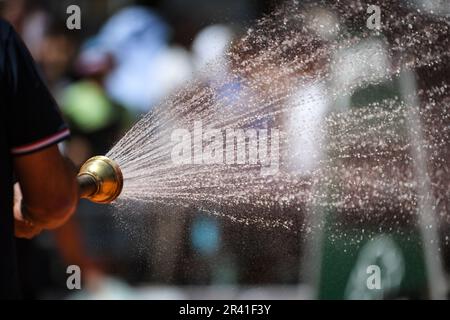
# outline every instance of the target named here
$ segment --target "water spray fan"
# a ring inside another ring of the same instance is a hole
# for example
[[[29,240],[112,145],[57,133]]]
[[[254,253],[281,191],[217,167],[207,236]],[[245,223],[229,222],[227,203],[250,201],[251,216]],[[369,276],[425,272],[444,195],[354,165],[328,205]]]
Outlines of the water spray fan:
[[[117,163],[110,159],[104,156],[95,156],[86,161],[81,168],[77,178],[80,190],[80,198],[85,198],[97,203],[110,203],[116,199],[120,195],[123,185],[123,178],[121,170]]]

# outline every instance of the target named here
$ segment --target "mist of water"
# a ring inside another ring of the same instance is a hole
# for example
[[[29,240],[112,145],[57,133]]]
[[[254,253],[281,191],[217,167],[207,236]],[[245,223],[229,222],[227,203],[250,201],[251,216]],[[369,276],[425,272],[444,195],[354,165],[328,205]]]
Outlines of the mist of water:
[[[258,21],[239,39],[234,41],[227,52],[225,65],[211,65],[194,80],[143,117],[112,149],[107,156],[118,162],[124,174],[124,190],[116,205],[122,210],[130,211],[135,203],[147,203],[158,207],[171,206],[201,208],[209,213],[234,222],[310,233],[323,226],[322,222],[308,216],[317,211],[310,208],[331,209],[340,213],[339,223],[365,224],[369,221],[384,230],[394,230],[402,226],[417,223],[420,217],[418,208],[425,206],[434,218],[422,221],[436,229],[435,220],[441,225],[449,222],[450,173],[449,169],[450,89],[450,21],[448,17],[429,14],[403,2],[381,6],[383,20],[381,30],[371,30],[366,26],[367,6],[360,1],[340,1],[322,6],[303,6],[294,1]],[[245,150],[243,159],[236,154],[234,164],[227,155],[227,130],[243,130],[245,136],[257,137],[257,158],[250,156],[251,138],[233,140],[235,150]],[[174,163],[174,152],[179,144],[173,133],[189,131],[192,146],[184,164]],[[220,157],[208,164],[198,155],[205,152]],[[210,129],[217,129],[215,138],[204,136]],[[411,81],[417,90],[406,90]],[[299,227],[296,214],[302,219]],[[370,95],[378,98],[368,102]],[[200,140],[200,149],[194,144]]]

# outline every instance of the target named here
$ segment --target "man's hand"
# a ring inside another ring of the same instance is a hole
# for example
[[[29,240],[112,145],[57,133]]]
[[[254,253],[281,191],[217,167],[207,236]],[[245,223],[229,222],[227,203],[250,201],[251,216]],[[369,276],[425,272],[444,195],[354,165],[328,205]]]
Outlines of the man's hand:
[[[18,183],[14,184],[14,208],[15,230],[15,236],[19,238],[23,238],[30,239],[39,234],[43,229],[37,226],[31,221],[25,217],[22,211],[22,198],[23,200],[22,193],[20,187]]]

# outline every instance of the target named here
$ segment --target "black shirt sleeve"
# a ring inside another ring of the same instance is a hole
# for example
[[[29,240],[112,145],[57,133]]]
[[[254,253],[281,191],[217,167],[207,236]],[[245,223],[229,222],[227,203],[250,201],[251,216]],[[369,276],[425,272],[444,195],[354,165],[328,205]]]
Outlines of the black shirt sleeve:
[[[58,106],[38,73],[36,66],[28,50],[13,28],[9,26],[9,33],[5,44],[3,76],[5,80],[7,97],[8,130],[11,153],[17,155],[31,153],[42,149],[65,139],[70,135],[69,129],[62,119]]]

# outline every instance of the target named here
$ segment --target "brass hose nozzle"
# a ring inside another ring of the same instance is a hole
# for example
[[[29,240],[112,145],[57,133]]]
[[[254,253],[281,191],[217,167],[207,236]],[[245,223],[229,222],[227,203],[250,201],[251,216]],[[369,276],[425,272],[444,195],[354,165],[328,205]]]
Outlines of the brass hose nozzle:
[[[116,162],[104,156],[95,156],[86,161],[81,168],[77,177],[80,193],[80,198],[85,198],[97,203],[109,203],[115,200],[121,193],[123,185],[123,177],[120,168]]]

